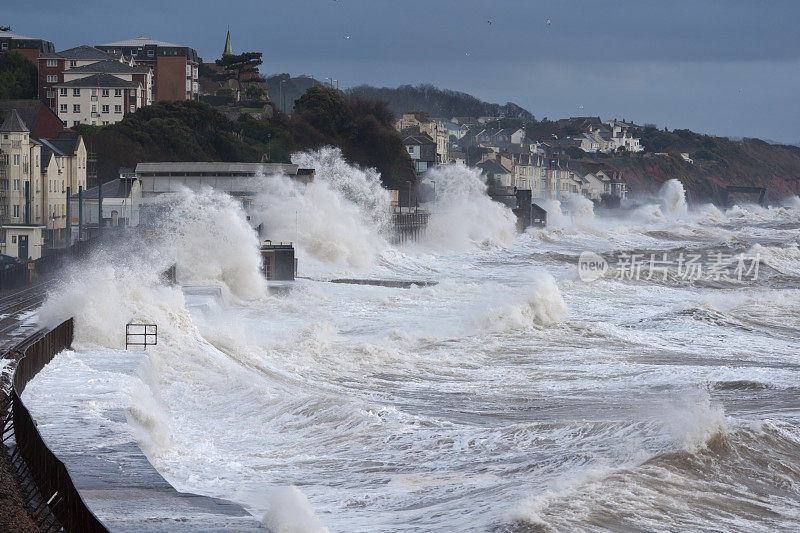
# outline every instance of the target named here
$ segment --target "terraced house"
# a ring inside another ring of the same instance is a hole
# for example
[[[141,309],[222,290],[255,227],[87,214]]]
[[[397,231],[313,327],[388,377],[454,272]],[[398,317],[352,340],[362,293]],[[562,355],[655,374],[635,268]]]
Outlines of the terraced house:
[[[87,164],[87,152],[82,138],[73,132],[63,131],[50,139],[31,137],[31,131],[15,108],[7,113],[0,129],[0,252],[26,259],[40,258],[44,247],[63,247],[67,242],[69,220],[67,204],[68,192],[86,186]]]

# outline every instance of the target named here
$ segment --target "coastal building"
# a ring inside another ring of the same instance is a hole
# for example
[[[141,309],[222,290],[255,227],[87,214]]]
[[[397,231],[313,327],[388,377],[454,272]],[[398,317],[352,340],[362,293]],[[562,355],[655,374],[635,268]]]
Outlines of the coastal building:
[[[141,36],[133,39],[108,43],[95,46],[99,50],[113,54],[120,54],[126,57],[131,57],[136,66],[151,69],[153,73],[153,79],[152,102],[163,100],[174,101],[196,99],[199,92],[198,77],[198,67],[200,60],[196,51],[188,46],[175,44]]]
[[[489,182],[494,186],[499,187],[504,187],[513,188],[514,184],[513,171],[508,164],[508,160],[498,154],[494,158],[485,160],[477,164],[476,167],[481,169]]]
[[[419,174],[424,172],[436,165],[437,159],[437,143],[427,133],[415,133],[417,134],[405,135],[403,142],[405,147],[414,165],[415,171]]]
[[[124,114],[132,113],[147,104],[148,93],[140,81],[129,81],[111,74],[101,73],[66,81],[55,86],[58,92],[57,104],[59,117],[65,126],[74,126],[79,124],[104,125],[115,123],[122,119]]]
[[[447,163],[450,159],[448,154],[450,146],[450,141],[449,134],[446,128],[440,126],[438,122],[431,119],[428,113],[417,110],[413,110],[403,114],[395,123],[395,128],[406,137],[410,137],[419,134],[427,135],[435,144],[434,160],[433,161],[434,165],[426,165],[425,170],[417,171],[422,173],[431,166]]]
[[[56,85],[65,81],[64,72],[70,69],[82,67],[102,61],[116,59],[111,55],[88,45],[83,45],[58,52],[51,50],[38,56],[37,62],[38,66],[38,91],[39,99],[45,102],[49,107],[55,111],[57,102]]]
[[[43,39],[24,36],[8,30],[6,31],[0,31],[0,53],[9,51],[16,52],[27,58],[36,66],[38,57],[42,54],[54,52],[54,46],[52,42]]]
[[[11,109],[0,128],[0,223],[2,227],[0,238],[3,253],[17,252],[18,257],[35,259],[42,256],[42,247],[61,247],[66,243],[67,211],[66,201],[68,188],[75,190],[86,185],[87,154],[82,138],[72,132],[60,132],[54,139],[32,138],[30,130],[16,109]]]
[[[138,164],[135,169],[135,178],[140,182],[142,197],[146,198],[158,196],[167,193],[177,192],[184,189],[198,190],[204,187],[211,187],[237,197],[245,197],[259,192],[261,188],[258,180],[271,176],[282,175],[304,182],[312,181],[315,173],[313,169],[305,169],[293,164],[267,163],[172,162],[147,162]]]

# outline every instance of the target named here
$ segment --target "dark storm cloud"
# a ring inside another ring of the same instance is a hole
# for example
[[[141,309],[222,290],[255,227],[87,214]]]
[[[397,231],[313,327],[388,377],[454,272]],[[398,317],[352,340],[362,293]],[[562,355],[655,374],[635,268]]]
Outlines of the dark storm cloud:
[[[193,46],[207,60],[220,56],[226,27],[230,25],[235,49],[264,51],[264,71],[337,77],[345,85],[364,83],[387,85],[427,82],[472,93],[493,101],[513,100],[541,116],[580,114],[622,115],[671,127],[686,127],[728,135],[755,135],[792,142],[800,140],[794,127],[800,116],[795,97],[800,81],[800,1],[708,1],[532,1],[338,0],[295,1],[191,2],[44,2],[15,6],[2,15],[2,23],[12,25],[19,33],[50,38],[59,50],[82,43],[96,44],[144,34]]]

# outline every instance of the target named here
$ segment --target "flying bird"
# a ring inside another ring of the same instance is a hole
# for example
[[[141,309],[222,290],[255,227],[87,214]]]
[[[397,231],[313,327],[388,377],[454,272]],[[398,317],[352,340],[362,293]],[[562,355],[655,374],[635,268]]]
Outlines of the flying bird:
[[[350,35],[349,34],[345,34],[343,38],[347,40],[350,39]]]
[[[493,20],[492,19],[488,19],[487,22],[490,26],[491,25],[493,24]]]
[[[470,52],[468,50],[466,53],[465,51],[465,56],[470,56]]]
[[[551,24],[551,19],[549,18],[548,17],[546,23],[549,27]]]

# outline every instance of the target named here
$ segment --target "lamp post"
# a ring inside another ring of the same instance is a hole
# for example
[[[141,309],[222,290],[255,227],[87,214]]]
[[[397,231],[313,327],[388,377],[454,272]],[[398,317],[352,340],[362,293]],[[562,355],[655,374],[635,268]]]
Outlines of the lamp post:
[[[285,114],[285,96],[283,92],[283,85],[288,80],[282,79],[280,82],[279,87],[280,91],[280,97],[282,104],[282,113]]]

